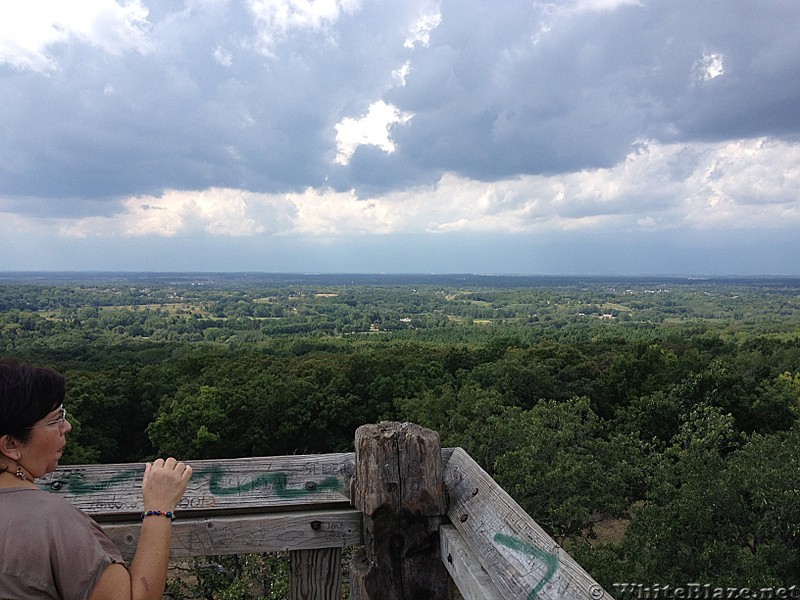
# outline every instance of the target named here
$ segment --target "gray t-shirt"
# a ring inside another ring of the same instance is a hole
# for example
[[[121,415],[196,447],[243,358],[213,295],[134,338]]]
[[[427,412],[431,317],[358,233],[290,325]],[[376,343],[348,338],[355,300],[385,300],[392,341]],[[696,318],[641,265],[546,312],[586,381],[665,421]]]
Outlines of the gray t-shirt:
[[[119,551],[95,521],[62,498],[44,491],[25,488],[0,489],[0,599],[40,599],[83,600],[89,597],[103,572],[110,564],[123,562]]]

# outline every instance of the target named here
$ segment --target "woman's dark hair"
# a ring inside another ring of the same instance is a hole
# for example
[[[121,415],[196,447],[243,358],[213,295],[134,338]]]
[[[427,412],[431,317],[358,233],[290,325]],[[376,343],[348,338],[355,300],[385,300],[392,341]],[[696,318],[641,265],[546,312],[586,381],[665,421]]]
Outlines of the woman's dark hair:
[[[8,434],[23,442],[27,441],[31,433],[30,427],[62,404],[65,398],[66,382],[64,376],[49,368],[35,366],[8,358],[0,359],[0,436]]]

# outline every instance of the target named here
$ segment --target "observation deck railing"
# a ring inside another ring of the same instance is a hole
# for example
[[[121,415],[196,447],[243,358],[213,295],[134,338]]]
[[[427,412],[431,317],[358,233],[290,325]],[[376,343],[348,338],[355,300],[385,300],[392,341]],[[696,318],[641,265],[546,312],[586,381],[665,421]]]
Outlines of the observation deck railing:
[[[291,559],[291,600],[331,600],[341,598],[341,549],[358,546],[349,566],[350,592],[352,600],[450,600],[453,582],[464,599],[519,600],[613,600],[462,448],[440,448],[438,433],[409,423],[386,422],[358,428],[354,453],[348,453],[191,461],[194,473],[173,524],[171,557],[177,560],[200,556],[288,551]],[[142,464],[64,466],[39,481],[41,488],[63,496],[98,521],[128,560],[134,555],[140,528]]]

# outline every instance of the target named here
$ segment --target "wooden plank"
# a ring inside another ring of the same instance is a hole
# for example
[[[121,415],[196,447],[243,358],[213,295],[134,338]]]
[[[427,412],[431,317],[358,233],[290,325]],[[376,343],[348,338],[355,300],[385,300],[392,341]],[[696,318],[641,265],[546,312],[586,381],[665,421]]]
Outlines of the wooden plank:
[[[291,509],[303,506],[310,508],[319,507],[349,506],[350,482],[354,467],[354,453],[188,461],[194,471],[186,492],[177,509],[178,514],[194,515],[241,512],[263,512]],[[144,464],[125,464],[64,466],[40,479],[37,483],[41,488],[64,497],[100,522],[137,517],[142,508],[141,487]]]
[[[450,498],[449,518],[487,573],[494,584],[506,600],[598,600],[613,600],[611,596],[595,581],[528,515],[519,506],[462,448],[455,448],[445,469],[444,479]]]
[[[291,576],[291,600],[341,600],[342,596],[341,575],[341,560],[342,552],[341,548],[326,548],[315,550],[299,550],[290,552]]]
[[[178,559],[198,556],[348,547],[362,544],[362,514],[354,509],[331,510],[275,513],[260,515],[242,515],[206,518],[179,518],[174,522],[171,547],[171,558]],[[140,530],[140,522],[103,523],[103,528],[119,549],[125,559],[130,560],[135,552]]]
[[[488,575],[453,525],[442,525],[439,529],[442,562],[459,590],[464,600],[503,600],[503,597],[491,581]]]

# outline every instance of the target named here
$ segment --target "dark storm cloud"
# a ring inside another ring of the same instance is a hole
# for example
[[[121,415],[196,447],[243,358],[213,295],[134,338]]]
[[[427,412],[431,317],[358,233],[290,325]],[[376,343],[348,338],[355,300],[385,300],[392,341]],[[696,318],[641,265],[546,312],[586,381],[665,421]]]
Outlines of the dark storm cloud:
[[[554,173],[612,165],[623,158],[637,139],[646,138],[669,142],[730,139],[761,136],[796,137],[800,126],[800,3],[656,2],[617,6],[614,10],[563,8],[547,11],[530,2],[504,2],[501,8],[486,3],[445,1],[442,5],[442,25],[432,33],[430,47],[415,50],[407,86],[388,95],[401,110],[416,114],[409,124],[398,129],[395,140],[405,160],[482,179],[529,173]],[[722,73],[705,73],[704,66],[718,59]]]
[[[48,48],[60,68],[49,74],[2,66],[0,97],[4,115],[0,144],[15,151],[0,167],[1,192],[12,195],[60,197],[155,193],[164,188],[201,189],[210,186],[230,186],[262,191],[276,191],[323,184],[335,153],[335,123],[347,113],[362,110],[387,87],[395,61],[386,59],[383,42],[402,50],[404,28],[386,19],[376,5],[341,24],[342,32],[300,32],[278,42],[271,57],[258,50],[258,23],[242,3],[205,3],[179,12],[151,11],[152,52],[111,56],[88,44],[64,44]]]
[[[65,198],[155,194],[164,189],[202,189],[213,186],[275,192],[330,185],[339,189],[386,190],[435,181],[444,170],[485,181],[522,174],[550,174],[615,165],[642,138],[671,142],[721,140],[765,135],[796,139],[800,125],[800,4],[794,0],[768,3],[671,1],[632,3],[582,2],[547,4],[517,0],[497,4],[476,0],[443,0],[440,25],[431,32],[429,45],[403,46],[410,27],[421,12],[421,4],[397,0],[366,3],[324,28],[273,33],[271,45],[264,46],[263,26],[244,3],[150,3],[150,51],[110,54],[89,43],[68,42],[48,47],[59,69],[48,74],[1,65],[0,192],[7,195]],[[365,114],[371,102],[382,99],[415,116],[391,130],[396,149],[393,155],[366,145],[357,149],[349,166],[334,165],[336,122]],[[408,60],[410,67],[406,86],[398,86],[390,74]],[[720,73],[702,71],[717,59]]]

